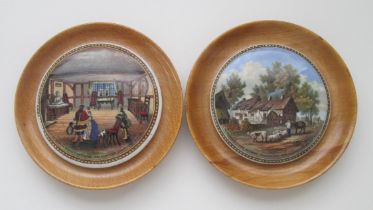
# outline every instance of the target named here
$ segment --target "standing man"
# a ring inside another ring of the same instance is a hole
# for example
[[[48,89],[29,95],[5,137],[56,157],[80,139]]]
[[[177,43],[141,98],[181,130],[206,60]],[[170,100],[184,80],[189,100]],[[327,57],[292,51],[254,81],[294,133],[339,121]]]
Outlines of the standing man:
[[[121,106],[120,111],[117,116],[121,119],[121,127],[123,131],[123,140],[127,141],[131,146],[133,144],[132,140],[129,135],[128,130],[131,126],[131,124],[130,120],[129,120],[127,115],[123,109]]]
[[[122,90],[119,90],[117,94],[117,107],[121,106],[122,108],[124,104],[124,94]]]
[[[287,129],[287,133],[290,138],[291,134],[291,123],[289,119],[285,124],[285,125]]]
[[[88,113],[84,110],[84,105],[80,105],[78,110],[76,111],[74,119],[75,123],[74,129],[75,131],[75,137],[73,141],[73,144],[75,144],[75,146],[79,147],[80,142],[83,142],[85,133],[87,128],[88,120],[89,122],[89,117]]]

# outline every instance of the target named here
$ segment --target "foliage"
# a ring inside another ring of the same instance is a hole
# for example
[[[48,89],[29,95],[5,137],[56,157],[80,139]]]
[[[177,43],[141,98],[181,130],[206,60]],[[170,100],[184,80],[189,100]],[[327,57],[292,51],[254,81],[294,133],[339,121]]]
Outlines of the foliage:
[[[226,113],[227,112],[218,108],[216,108],[216,114],[218,119],[223,119],[227,117]]]
[[[292,97],[295,101],[299,110],[310,119],[311,125],[313,116],[317,116],[319,112],[318,104],[320,103],[319,96],[318,92],[312,88],[312,86],[307,82],[303,82],[301,85],[300,75],[297,70],[291,64],[283,65],[279,62],[273,63],[271,68],[266,68],[266,73],[260,76],[260,84],[256,84],[253,89],[252,96],[259,96],[266,101],[269,95],[277,90],[283,90],[282,95],[286,97]]]
[[[232,73],[227,80],[225,84],[222,85],[222,89],[224,92],[227,99],[230,104],[233,104],[238,101],[239,98],[244,95],[244,90],[243,90],[246,86],[245,82],[241,81],[241,79],[237,74],[233,73]]]
[[[313,116],[317,116],[319,113],[319,109],[317,105],[320,103],[319,96],[318,92],[312,88],[310,84],[308,82],[304,82],[301,87],[298,91],[297,96],[295,99],[296,105],[297,103],[298,108],[301,112],[303,114],[307,116],[311,124],[312,124],[312,122]]]
[[[296,97],[297,91],[300,84],[300,76],[298,72],[291,64],[283,65],[279,62],[272,63],[272,68],[266,68],[266,74],[260,75],[260,79],[261,83],[254,86],[252,96],[259,96],[263,99],[267,99],[268,95],[276,90],[280,89],[284,90],[283,95],[286,96],[290,96],[294,98]]]
[[[240,123],[240,127],[241,131],[248,131],[250,127],[250,124],[248,120],[246,118],[244,121],[243,119]]]

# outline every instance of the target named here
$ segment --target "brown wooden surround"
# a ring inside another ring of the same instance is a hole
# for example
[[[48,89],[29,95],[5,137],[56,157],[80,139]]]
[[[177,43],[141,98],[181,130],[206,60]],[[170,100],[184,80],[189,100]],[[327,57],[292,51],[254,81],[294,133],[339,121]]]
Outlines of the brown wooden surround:
[[[27,65],[20,79],[15,98],[15,115],[17,128],[23,144],[26,149],[35,162],[50,175],[63,182],[77,187],[89,189],[104,189],[111,188],[126,184],[145,175],[157,165],[169,151],[175,140],[181,124],[182,112],[182,94],[180,82],[176,72],[171,62],[164,52],[151,40],[137,31],[120,25],[105,23],[93,23],[73,27],[58,34],[43,45],[33,56]],[[69,163],[56,155],[48,146],[44,140],[38,126],[35,109],[37,92],[43,76],[50,66],[63,54],[74,48],[91,43],[107,43],[121,46],[133,52],[144,60],[154,72],[159,82],[163,101],[163,108],[159,125],[150,143],[137,155],[125,163],[110,168],[96,169],[84,168]]]
[[[342,59],[330,45],[318,35],[302,27],[290,23],[278,21],[259,21],[239,26],[226,32],[213,41],[203,52],[195,63],[187,84],[186,97],[186,115],[189,128],[197,146],[210,163],[224,174],[241,183],[259,188],[276,189],[293,187],[311,181],[322,174],[331,167],[342,154],[348,145],[355,126],[357,110],[357,100],[353,82],[347,67]],[[212,84],[218,72],[228,59],[248,47],[262,44],[275,44],[291,48],[299,52],[309,59],[319,70],[324,78],[329,91],[331,103],[330,118],[325,133],[317,146],[301,158],[285,164],[271,165],[255,163],[238,155],[223,142],[215,129],[210,112],[210,95]]]

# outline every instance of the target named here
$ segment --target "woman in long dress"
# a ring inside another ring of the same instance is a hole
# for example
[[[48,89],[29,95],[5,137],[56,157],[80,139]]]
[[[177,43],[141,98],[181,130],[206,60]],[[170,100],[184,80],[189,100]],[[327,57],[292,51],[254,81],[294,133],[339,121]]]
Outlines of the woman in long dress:
[[[92,113],[90,109],[90,107],[88,107],[87,110],[88,115],[90,119],[90,120],[87,131],[87,138],[89,137],[90,140],[93,141],[94,145],[96,145],[98,140],[99,134],[99,129],[97,123],[94,119]]]

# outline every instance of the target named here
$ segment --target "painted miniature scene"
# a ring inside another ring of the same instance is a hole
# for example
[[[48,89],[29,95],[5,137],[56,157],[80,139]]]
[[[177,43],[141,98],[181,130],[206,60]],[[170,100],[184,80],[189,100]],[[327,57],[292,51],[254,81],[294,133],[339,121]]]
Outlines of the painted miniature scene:
[[[216,118],[215,122],[220,129],[222,135],[248,157],[258,162],[271,163],[279,163],[289,161],[298,157],[317,143],[327,121],[328,115],[328,102],[327,91],[320,75],[313,65],[304,57],[292,50],[275,46],[273,47],[260,47],[251,49],[236,56],[226,65],[217,79],[214,91],[213,114]]]
[[[139,61],[130,54],[116,49],[101,47],[91,47],[68,56],[57,65],[47,78],[41,90],[40,105],[40,117],[48,138],[64,152],[78,159],[99,160],[106,160],[128,151],[145,138],[155,114],[157,96],[155,94],[156,85],[152,82],[151,78]]]

